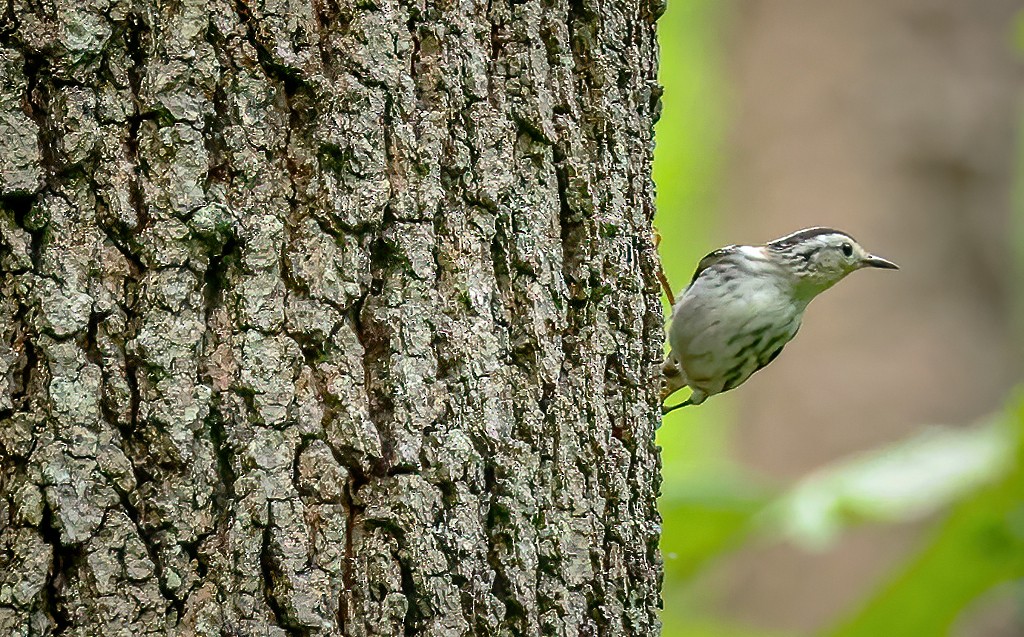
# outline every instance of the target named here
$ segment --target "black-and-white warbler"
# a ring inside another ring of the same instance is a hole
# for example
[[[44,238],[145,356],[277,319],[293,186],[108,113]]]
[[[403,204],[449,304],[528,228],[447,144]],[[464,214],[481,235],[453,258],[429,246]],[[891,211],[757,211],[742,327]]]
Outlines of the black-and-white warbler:
[[[853,271],[865,267],[899,269],[896,264],[868,253],[848,234],[831,228],[808,228],[760,246],[728,246],[712,252],[701,260],[689,285],[674,305],[669,336],[671,350],[663,365],[662,403],[674,392],[686,386],[692,389],[691,397],[679,404],[662,408],[664,414],[682,406],[700,404],[710,396],[733,389],[774,360],[798,331],[805,309],[811,300]]]

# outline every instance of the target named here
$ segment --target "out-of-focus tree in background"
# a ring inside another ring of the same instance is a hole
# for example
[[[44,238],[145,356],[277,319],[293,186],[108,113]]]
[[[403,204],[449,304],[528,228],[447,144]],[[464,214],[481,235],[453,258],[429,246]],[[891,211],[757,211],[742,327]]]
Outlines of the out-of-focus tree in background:
[[[665,111],[658,125],[655,173],[664,266],[677,291],[685,285],[699,256],[725,243],[758,243],[809,225],[838,226],[903,267],[899,273],[859,272],[812,304],[800,335],[777,362],[736,391],[667,417],[659,435],[664,463],[663,493],[666,637],[815,634],[998,637],[1024,634],[1024,393],[1014,391],[1024,363],[1024,194],[1021,80],[1024,55],[1024,6],[1011,0],[715,1],[673,2],[659,24]]]

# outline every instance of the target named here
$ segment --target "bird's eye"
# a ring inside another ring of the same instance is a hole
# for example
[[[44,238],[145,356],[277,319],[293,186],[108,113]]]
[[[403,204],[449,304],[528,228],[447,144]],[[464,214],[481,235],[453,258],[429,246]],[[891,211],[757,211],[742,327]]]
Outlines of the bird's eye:
[[[841,247],[843,253],[846,257],[850,257],[853,253],[853,249],[851,244],[847,243],[843,243]]]

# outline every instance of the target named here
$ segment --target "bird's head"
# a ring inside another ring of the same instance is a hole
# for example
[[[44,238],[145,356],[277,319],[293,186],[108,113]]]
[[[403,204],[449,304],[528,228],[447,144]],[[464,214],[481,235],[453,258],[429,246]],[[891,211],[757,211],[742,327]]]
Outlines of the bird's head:
[[[792,272],[798,294],[811,298],[835,284],[852,271],[867,267],[890,269],[899,269],[895,263],[869,253],[849,235],[839,230],[818,227],[802,230],[766,244],[768,253],[780,259],[786,270]]]

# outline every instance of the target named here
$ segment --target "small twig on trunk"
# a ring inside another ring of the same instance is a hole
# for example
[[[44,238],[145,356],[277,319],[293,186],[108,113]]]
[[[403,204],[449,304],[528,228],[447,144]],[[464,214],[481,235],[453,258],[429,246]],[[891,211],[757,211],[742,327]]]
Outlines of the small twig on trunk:
[[[659,257],[658,268],[656,275],[668,300],[670,307],[674,307],[675,303],[674,295],[666,275],[665,274]],[[655,245],[656,249],[660,244],[662,238],[657,228],[654,228]]]

